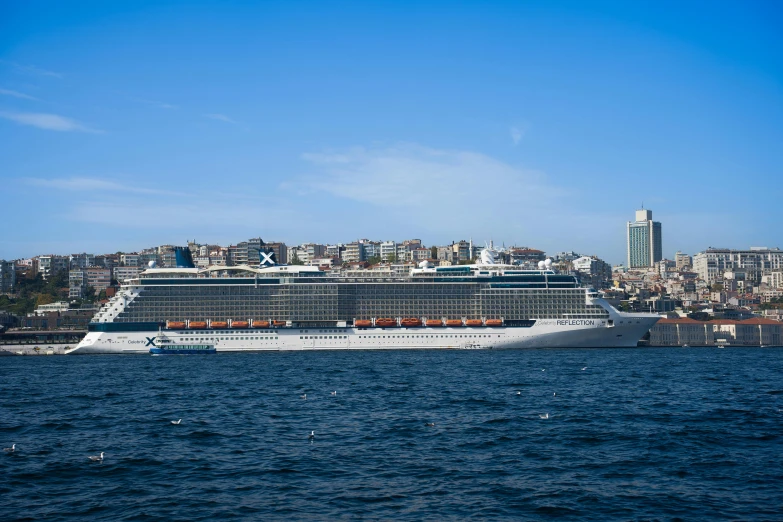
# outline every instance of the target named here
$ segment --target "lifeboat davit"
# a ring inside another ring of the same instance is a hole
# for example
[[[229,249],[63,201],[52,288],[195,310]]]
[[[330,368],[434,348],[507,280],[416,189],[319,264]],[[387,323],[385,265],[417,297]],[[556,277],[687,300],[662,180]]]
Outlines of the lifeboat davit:
[[[481,320],[477,319],[470,319],[465,321],[466,326],[482,326],[483,324]]]
[[[189,330],[190,329],[205,329],[207,325],[208,324],[204,321],[190,321],[188,325]]]
[[[166,326],[169,329],[183,329],[186,327],[186,323],[181,321],[167,321]]]
[[[253,321],[252,324],[252,328],[268,328],[270,325],[269,321]]]
[[[453,320],[446,320],[446,326],[449,327],[461,327],[463,324],[461,320],[457,320],[451,319]]]
[[[228,323],[225,321],[212,321],[211,324],[211,328],[214,329],[224,329],[228,327]]]
[[[379,327],[396,327],[397,323],[395,319],[389,318],[379,318],[375,320],[375,325]]]
[[[498,319],[487,319],[485,324],[487,325],[485,326],[502,326],[502,320]]]
[[[354,324],[356,328],[357,327],[364,327],[362,328],[371,327],[372,325],[372,321],[370,320],[356,320]]]
[[[271,322],[273,326],[278,327],[285,326],[287,321],[275,320]]]
[[[428,319],[426,322],[426,326],[429,327],[442,327],[443,325],[443,321],[438,319]]]
[[[239,329],[240,328],[248,328],[250,324],[246,321],[232,321],[231,323],[231,327]]]
[[[417,327],[422,325],[422,321],[420,319],[416,318],[403,318],[400,322],[400,324],[404,327]]]

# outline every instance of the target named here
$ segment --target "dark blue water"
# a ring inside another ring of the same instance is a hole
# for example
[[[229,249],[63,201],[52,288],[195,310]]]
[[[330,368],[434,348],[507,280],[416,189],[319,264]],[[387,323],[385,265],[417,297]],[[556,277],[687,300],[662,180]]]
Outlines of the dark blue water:
[[[310,519],[532,519],[556,516],[564,520],[675,519],[783,519],[783,349],[674,349],[581,350],[329,352],[248,354],[178,357],[114,356],[50,357],[8,357],[0,359],[0,444],[17,444],[17,453],[0,455],[0,519],[97,520]],[[104,463],[90,463],[86,456],[106,452]]]

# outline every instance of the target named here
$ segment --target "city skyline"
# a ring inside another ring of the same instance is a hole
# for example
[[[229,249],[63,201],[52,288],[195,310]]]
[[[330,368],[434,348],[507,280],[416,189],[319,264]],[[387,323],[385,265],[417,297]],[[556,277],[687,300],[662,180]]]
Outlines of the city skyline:
[[[717,247],[782,246],[783,231],[763,225],[777,201],[776,187],[783,164],[776,147],[783,137],[783,68],[774,48],[781,48],[780,10],[760,4],[715,7],[709,11],[681,5],[643,7],[609,3],[588,8],[564,2],[541,4],[464,4],[446,9],[405,3],[383,6],[229,6],[213,3],[67,6],[53,3],[4,5],[4,51],[0,58],[0,139],[5,144],[2,174],[5,211],[15,225],[3,231],[0,259],[23,258],[45,253],[112,252],[155,244],[180,244],[184,236],[219,245],[257,236],[293,244],[349,242],[361,237],[397,239],[417,236],[431,246],[467,239],[533,247],[552,253],[571,249],[619,264],[625,259],[627,215],[643,201],[667,229],[662,256]]]

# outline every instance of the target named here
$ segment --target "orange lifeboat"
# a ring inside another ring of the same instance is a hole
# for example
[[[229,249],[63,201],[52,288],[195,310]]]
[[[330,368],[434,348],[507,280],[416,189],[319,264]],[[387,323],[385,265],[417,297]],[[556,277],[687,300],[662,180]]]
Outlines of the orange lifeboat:
[[[486,322],[486,326],[502,326],[502,320],[498,319],[487,319]]]
[[[169,329],[183,329],[186,327],[186,323],[181,321],[167,321],[167,326],[165,326]]]
[[[477,319],[470,319],[465,321],[466,326],[482,326],[483,324],[481,320]]]
[[[449,327],[461,327],[463,324],[461,320],[446,320],[446,326]]]
[[[372,325],[372,321],[370,320],[356,320],[354,324],[356,328],[357,327],[361,327],[364,328],[373,326]]]
[[[231,323],[231,327],[239,329],[240,328],[248,328],[250,324],[246,321],[232,321]]]
[[[443,322],[442,320],[434,319],[428,319],[426,322],[426,326],[429,327],[441,327],[443,326]]]
[[[190,322],[188,326],[189,329],[205,329],[207,325],[208,324],[204,321],[190,321]]]
[[[275,320],[272,322],[273,326],[278,327],[284,326],[286,325],[286,321]]]
[[[211,324],[211,328],[214,329],[224,329],[228,327],[228,323],[225,321],[212,321]]]
[[[397,323],[395,319],[389,318],[379,318],[375,320],[375,325],[379,327],[396,327]]]
[[[270,326],[269,321],[253,321],[252,324],[252,328],[267,328]]]
[[[422,325],[422,321],[420,319],[416,318],[403,318],[400,322],[400,324],[404,327],[417,327]]]

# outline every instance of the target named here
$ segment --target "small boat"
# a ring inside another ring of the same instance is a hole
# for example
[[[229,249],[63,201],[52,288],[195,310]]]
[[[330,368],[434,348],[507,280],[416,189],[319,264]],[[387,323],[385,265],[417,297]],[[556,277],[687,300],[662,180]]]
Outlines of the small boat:
[[[200,344],[178,343],[169,338],[159,331],[158,335],[154,339],[153,345],[149,351],[151,355],[199,355],[212,354],[216,353],[216,347],[212,344]]]
[[[273,326],[278,327],[286,326],[286,321],[276,320],[272,321],[272,323]]]
[[[446,320],[446,326],[449,327],[459,327],[463,326],[463,324],[461,320],[455,320],[451,319],[453,320]]]
[[[254,321],[256,320],[252,321],[252,328],[268,328],[270,325],[269,321]]]
[[[166,324],[166,328],[171,329],[183,329],[186,327],[186,323],[183,321],[167,321]]]
[[[389,318],[379,318],[375,320],[375,325],[378,327],[396,327],[397,323],[395,319]]]
[[[207,327],[207,323],[204,321],[190,321],[188,325],[189,330],[190,329],[204,329]]]
[[[499,319],[487,319],[485,323],[487,327],[488,326],[502,326],[503,322]]]
[[[483,326],[483,324],[481,320],[477,319],[469,319],[465,321],[466,326],[473,326],[471,327],[479,326]]]
[[[406,327],[417,327],[422,325],[422,321],[420,319],[416,318],[403,318],[400,322],[401,326]]]
[[[370,320],[355,320],[354,325],[361,328],[372,327],[372,321]]]
[[[228,322],[224,321],[212,321],[211,324],[211,328],[214,329],[224,329],[228,328]]]
[[[231,321],[231,328],[239,329],[242,328],[248,328],[250,324],[246,321]]]
[[[439,319],[428,319],[426,322],[426,326],[429,327],[442,327],[443,325],[443,321]]]

